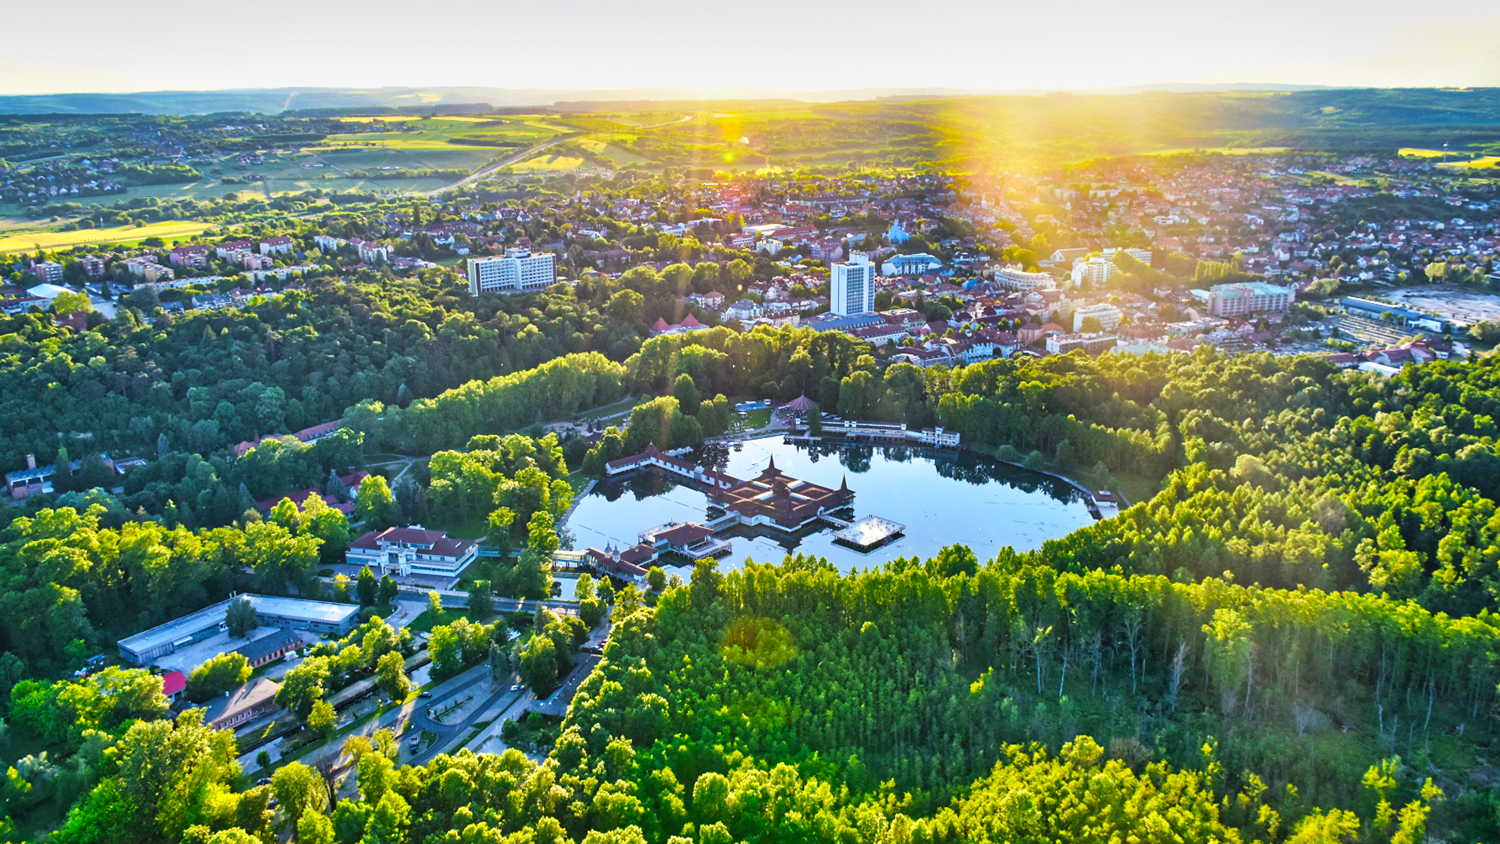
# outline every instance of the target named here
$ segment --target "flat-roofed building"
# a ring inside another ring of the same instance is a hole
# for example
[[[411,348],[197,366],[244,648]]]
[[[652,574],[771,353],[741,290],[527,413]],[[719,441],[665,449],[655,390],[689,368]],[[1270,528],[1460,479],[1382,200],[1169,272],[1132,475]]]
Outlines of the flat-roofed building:
[[[1294,300],[1294,290],[1262,282],[1247,282],[1245,283],[1214,285],[1208,292],[1207,302],[1209,313],[1215,316],[1242,316],[1260,313],[1284,313],[1289,311]]]
[[[1047,336],[1045,343],[1046,349],[1049,354],[1065,354],[1072,351],[1081,349],[1090,354],[1096,354],[1115,348],[1118,344],[1118,337],[1113,334],[1097,334],[1093,335],[1075,334],[1061,335],[1053,334]]]
[[[227,629],[226,615],[230,602],[237,599],[223,601],[121,640],[117,644],[123,660],[138,665],[146,665],[181,648],[212,637]],[[355,626],[359,611],[358,606],[292,598],[247,594],[238,597],[248,600],[255,609],[259,625],[309,631],[321,634],[345,634]]]
[[[1084,323],[1088,318],[1093,317],[1099,321],[1099,327],[1094,333],[1113,331],[1120,323],[1122,313],[1117,307],[1104,303],[1078,307],[1073,313],[1073,329],[1075,333],[1082,332]]]
[[[1028,291],[1051,288],[1055,286],[1055,281],[1052,276],[1046,273],[1033,273],[1024,271],[1021,267],[1012,265],[994,270],[993,280],[1006,289],[1021,291]]]
[[[544,290],[556,281],[554,257],[551,253],[531,254],[529,250],[511,249],[504,257],[469,258],[467,264],[467,273],[471,295],[476,297],[482,293],[517,293]]]
[[[854,252],[849,262],[832,263],[830,286],[830,312],[839,316],[854,316],[873,313],[874,305],[876,268],[864,253]]]

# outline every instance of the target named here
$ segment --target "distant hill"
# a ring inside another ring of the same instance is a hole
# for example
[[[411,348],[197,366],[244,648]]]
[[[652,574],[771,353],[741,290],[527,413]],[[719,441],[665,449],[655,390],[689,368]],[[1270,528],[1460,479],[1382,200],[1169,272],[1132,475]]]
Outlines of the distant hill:
[[[952,88],[875,88],[810,91],[791,91],[762,88],[702,89],[674,88],[614,90],[610,89],[509,89],[482,87],[393,87],[368,89],[307,87],[197,91],[160,91],[123,94],[93,93],[0,96],[0,114],[202,114],[223,112],[276,113],[299,111],[358,108],[424,109],[467,104],[483,104],[499,108],[541,107],[560,102],[587,103],[785,99],[807,102],[921,99],[982,96],[1035,96],[1052,92],[1046,89],[986,90]],[[1081,94],[1114,94],[1254,91],[1275,92],[1317,90],[1316,86],[1234,83],[1217,85],[1165,84],[1071,92]]]

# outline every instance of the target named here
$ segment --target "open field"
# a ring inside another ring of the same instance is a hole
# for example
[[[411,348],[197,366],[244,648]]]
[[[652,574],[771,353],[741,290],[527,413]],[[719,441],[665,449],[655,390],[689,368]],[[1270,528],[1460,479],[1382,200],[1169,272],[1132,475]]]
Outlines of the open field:
[[[100,229],[87,229],[67,232],[35,231],[22,232],[0,237],[0,253],[24,252],[38,248],[47,249],[57,249],[103,243],[131,243],[150,237],[158,237],[164,240],[187,238],[197,235],[211,227],[207,224],[187,221],[165,221],[141,226],[124,226]]]
[[[1233,147],[1189,148],[1183,147],[1150,151],[1140,154],[1154,156],[1165,156],[1192,153],[1234,155],[1274,154],[1284,152],[1290,148],[1274,146],[1272,147]]]
[[[585,166],[586,162],[581,158],[564,154],[554,154],[547,151],[506,168],[516,172],[559,172],[572,170]]]
[[[1455,169],[1485,169],[1500,166],[1500,156],[1492,156],[1482,157],[1467,161],[1452,161],[1438,164],[1439,167]]]
[[[1399,155],[1404,157],[1431,158],[1442,157],[1446,152],[1438,150],[1415,148],[1403,148],[1399,150]]]
[[[567,132],[567,128],[531,118],[502,118],[466,116],[423,119],[416,117],[379,118],[376,122],[389,126],[392,131],[334,134],[313,150],[346,147],[415,150],[490,149],[497,152],[505,150],[497,144],[514,144],[516,148],[522,148]]]

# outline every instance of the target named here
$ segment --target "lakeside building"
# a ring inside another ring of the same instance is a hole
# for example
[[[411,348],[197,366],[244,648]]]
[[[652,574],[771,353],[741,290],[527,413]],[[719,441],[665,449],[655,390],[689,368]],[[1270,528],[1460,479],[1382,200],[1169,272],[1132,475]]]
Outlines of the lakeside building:
[[[411,528],[391,528],[378,532],[367,532],[351,543],[346,553],[346,561],[352,566],[368,566],[377,576],[385,574],[404,577],[419,576],[457,577],[478,558],[478,542],[448,538],[445,532],[426,530],[416,526]]]
[[[556,281],[554,257],[551,253],[539,253],[534,255],[527,249],[512,248],[502,257],[469,258],[467,262],[467,274],[471,295],[478,297],[481,293],[517,293],[544,290]]]
[[[847,507],[855,495],[848,487],[846,477],[837,490],[787,475],[776,467],[773,458],[765,469],[755,478],[737,483],[727,488],[714,488],[709,497],[710,505],[738,515],[740,524],[750,526],[763,525],[789,531],[797,530],[817,520],[824,514]]]

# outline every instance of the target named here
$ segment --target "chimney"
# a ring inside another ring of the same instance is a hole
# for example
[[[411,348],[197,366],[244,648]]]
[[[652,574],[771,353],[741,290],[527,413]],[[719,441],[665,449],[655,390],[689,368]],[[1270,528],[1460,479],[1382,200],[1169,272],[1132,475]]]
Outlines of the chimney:
[[[26,458],[28,470],[32,470],[36,469],[36,459],[34,454],[28,454]]]

